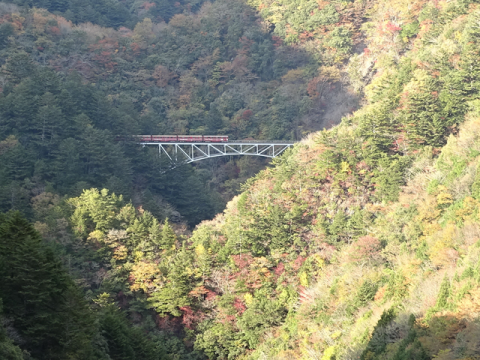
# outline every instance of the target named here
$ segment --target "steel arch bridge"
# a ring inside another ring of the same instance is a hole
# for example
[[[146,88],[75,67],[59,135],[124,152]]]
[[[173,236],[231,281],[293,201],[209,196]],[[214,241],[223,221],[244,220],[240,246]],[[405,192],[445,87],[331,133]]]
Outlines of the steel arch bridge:
[[[237,156],[241,155],[252,156],[259,156],[269,158],[275,158],[294,145],[294,142],[274,141],[257,141],[253,140],[241,141],[235,141],[229,142],[147,142],[139,142],[143,147],[148,146],[154,146],[158,147],[158,152],[160,157],[165,157],[173,164],[186,163],[190,163],[206,159],[225,156]]]

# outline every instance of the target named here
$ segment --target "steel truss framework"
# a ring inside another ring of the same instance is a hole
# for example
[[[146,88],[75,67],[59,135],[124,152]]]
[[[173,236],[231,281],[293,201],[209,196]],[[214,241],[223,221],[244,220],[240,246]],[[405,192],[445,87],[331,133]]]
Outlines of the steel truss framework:
[[[287,149],[293,145],[293,143],[283,142],[257,142],[250,141],[246,142],[212,143],[184,143],[180,142],[176,143],[166,142],[141,142],[142,146],[157,146],[160,157],[166,156],[172,164],[189,163],[211,158],[225,156],[236,156],[240,155],[259,156],[270,158],[274,158],[280,155]]]

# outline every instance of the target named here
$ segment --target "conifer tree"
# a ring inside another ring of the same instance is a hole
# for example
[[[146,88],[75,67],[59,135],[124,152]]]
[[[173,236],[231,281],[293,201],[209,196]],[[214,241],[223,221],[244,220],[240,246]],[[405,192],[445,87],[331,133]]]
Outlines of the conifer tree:
[[[24,358],[21,350],[18,346],[14,345],[12,341],[8,337],[6,332],[2,326],[0,326],[0,358],[6,360],[24,360]],[[3,307],[2,300],[0,297],[0,324],[3,324]]]
[[[14,28],[11,23],[8,22],[1,25],[0,26],[0,50],[1,50],[7,46],[8,42],[8,37],[14,34]]]
[[[175,243],[177,239],[176,235],[171,227],[167,218],[164,222],[162,229],[162,248],[168,250],[172,248]]]
[[[26,347],[36,359],[60,359],[71,356],[90,357],[93,351],[91,340],[95,332],[93,319],[81,295],[77,291],[72,281],[50,249],[43,246],[39,235],[28,221],[17,212],[5,216],[0,225],[0,296],[3,300],[5,315],[13,319],[12,326],[26,342]]]
[[[436,306],[437,309],[445,309],[447,305],[448,299],[450,296],[451,291],[450,288],[450,280],[445,276],[441,284],[439,292],[437,299]]]
[[[149,241],[151,242],[153,249],[154,253],[156,253],[160,247],[161,248],[162,248],[163,240],[163,227],[161,230],[160,225],[160,224],[156,218],[153,218],[152,224],[151,225],[149,229]]]

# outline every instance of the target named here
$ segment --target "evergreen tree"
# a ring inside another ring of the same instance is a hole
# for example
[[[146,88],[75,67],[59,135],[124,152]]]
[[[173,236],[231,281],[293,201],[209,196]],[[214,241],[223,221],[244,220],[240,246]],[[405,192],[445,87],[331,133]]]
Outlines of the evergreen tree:
[[[170,225],[167,218],[164,222],[162,229],[162,237],[161,235],[162,241],[162,248],[165,249],[169,250],[173,247],[176,242],[177,238],[176,235]]]
[[[450,296],[451,291],[450,288],[450,280],[445,276],[440,286],[439,294],[438,295],[436,305],[435,305],[438,310],[446,308],[448,304],[448,300]]]
[[[223,126],[222,114],[221,114],[216,105],[212,103],[210,106],[210,110],[207,115],[206,124],[208,128],[208,132],[213,135],[218,133],[218,130],[222,128]]]
[[[8,80],[15,84],[17,84],[24,79],[34,74],[35,67],[30,57],[27,53],[23,51],[19,51],[9,56],[6,64],[4,72],[6,75]]]
[[[156,218],[155,219],[154,217],[151,225],[149,229],[149,240],[153,246],[155,252],[159,251],[157,250],[163,247],[163,227],[161,228],[160,224]]]
[[[26,347],[35,358],[42,359],[60,359],[70,356],[89,358],[93,352],[91,340],[95,331],[93,319],[82,297],[77,291],[73,283],[51,250],[43,246],[39,235],[33,228],[19,213],[15,212],[6,216],[0,225],[0,297],[4,300],[4,314],[13,319],[12,326],[26,342]]]
[[[13,35],[14,33],[14,28],[11,23],[8,22],[1,25],[0,26],[0,50],[1,50],[7,46],[9,36]]]
[[[6,332],[2,325],[0,328],[0,358],[6,360],[24,360],[23,354],[21,350],[18,346],[14,345],[12,341],[8,337]],[[0,297],[0,324],[4,324],[3,313],[3,307],[2,300]]]

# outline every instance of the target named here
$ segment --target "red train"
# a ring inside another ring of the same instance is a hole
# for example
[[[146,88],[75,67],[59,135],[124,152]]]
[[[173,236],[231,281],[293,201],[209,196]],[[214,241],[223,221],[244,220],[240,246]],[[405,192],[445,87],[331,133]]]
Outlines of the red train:
[[[191,143],[200,142],[217,142],[221,143],[228,142],[228,136],[221,135],[217,136],[211,135],[135,135],[131,137],[134,141],[145,142],[193,142]]]

